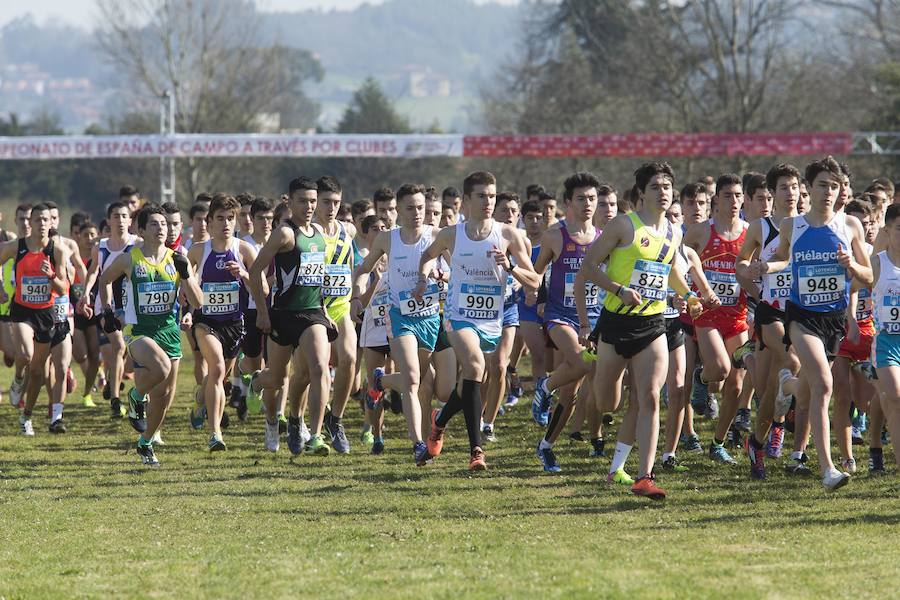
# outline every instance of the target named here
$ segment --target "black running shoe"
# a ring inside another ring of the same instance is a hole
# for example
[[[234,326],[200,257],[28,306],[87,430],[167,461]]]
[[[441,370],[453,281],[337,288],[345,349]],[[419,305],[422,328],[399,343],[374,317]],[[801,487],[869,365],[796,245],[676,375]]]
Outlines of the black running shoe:
[[[141,456],[142,464],[152,467],[158,467],[160,464],[156,456],[152,445],[150,444],[144,445],[138,444],[137,449],[137,453]]]
[[[56,434],[64,434],[67,430],[65,424],[61,417],[51,423],[49,426],[49,432]]]
[[[120,419],[123,417],[121,403],[119,398],[111,398],[110,401],[110,419]]]
[[[230,418],[227,413],[223,413],[222,416],[220,423],[221,428],[225,429],[229,427],[230,423]]]

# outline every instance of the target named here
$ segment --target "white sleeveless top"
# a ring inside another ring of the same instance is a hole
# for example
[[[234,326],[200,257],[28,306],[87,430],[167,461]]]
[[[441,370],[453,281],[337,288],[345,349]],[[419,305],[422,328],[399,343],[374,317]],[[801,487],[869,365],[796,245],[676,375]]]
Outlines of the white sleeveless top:
[[[445,319],[463,321],[474,325],[487,336],[496,337],[502,333],[503,300],[505,296],[507,281],[507,275],[494,259],[493,248],[502,248],[502,224],[494,221],[490,232],[484,240],[478,241],[471,240],[465,231],[465,223],[461,223],[456,226],[454,249],[451,259],[452,272],[447,300],[444,311]]]
[[[416,300],[412,295],[418,281],[420,260],[423,253],[433,242],[433,229],[427,226],[414,244],[406,244],[402,241],[399,227],[391,231],[391,240],[386,272],[389,285],[390,306],[397,308],[404,317],[426,317],[438,314],[440,308],[438,285],[429,277],[426,291],[421,301]]]
[[[873,289],[874,303],[874,315],[876,330],[892,334],[900,334],[900,268],[893,264],[885,250],[876,255],[880,265],[880,273]]]

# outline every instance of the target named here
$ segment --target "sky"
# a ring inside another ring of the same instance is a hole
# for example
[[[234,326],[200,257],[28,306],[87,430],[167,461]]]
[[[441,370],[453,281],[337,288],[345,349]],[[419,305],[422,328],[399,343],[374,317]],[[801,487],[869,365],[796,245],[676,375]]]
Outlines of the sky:
[[[40,23],[54,19],[85,28],[91,28],[96,17],[95,0],[29,0],[25,2],[18,0],[0,0],[0,27],[18,17],[31,13]],[[264,11],[294,11],[312,8],[350,10],[367,1],[371,4],[380,4],[384,0],[257,0],[258,7]],[[479,2],[501,2],[505,4],[516,4],[519,0],[475,0]]]

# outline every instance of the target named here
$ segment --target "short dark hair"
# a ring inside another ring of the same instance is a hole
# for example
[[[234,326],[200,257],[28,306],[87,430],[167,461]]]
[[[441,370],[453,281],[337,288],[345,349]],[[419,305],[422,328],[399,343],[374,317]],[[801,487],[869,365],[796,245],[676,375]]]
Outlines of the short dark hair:
[[[135,195],[139,195],[139,190],[135,187],[131,185],[125,185],[120,188],[118,196],[119,199]]]
[[[461,197],[460,193],[457,188],[451,186],[447,186],[449,187],[444,188],[441,195],[442,201],[443,202],[450,198],[459,198]]]
[[[851,213],[862,214],[866,216],[871,216],[873,213],[873,207],[871,203],[863,199],[855,199],[846,204],[844,209],[845,213],[849,214]]]
[[[252,195],[248,192],[241,192],[235,196],[235,200],[237,200],[241,207],[251,204],[253,199]]]
[[[368,215],[362,220],[361,225],[361,229],[363,234],[368,234],[371,229],[375,224],[379,222],[383,222],[382,218],[376,215]]]
[[[885,215],[885,222],[886,224],[893,221],[900,216],[900,204],[891,204],[887,209]]]
[[[597,189],[598,196],[607,196],[613,194],[619,195],[616,188],[611,184],[605,182],[601,182]]]
[[[863,192],[857,199],[867,203],[875,210],[881,209],[885,202],[881,197],[875,194],[868,192]]]
[[[424,193],[426,202],[430,202],[441,201],[438,197],[436,189],[433,185],[428,187],[426,187]]]
[[[206,192],[201,192],[197,194],[195,199],[195,203],[199,203],[203,202],[207,203],[211,203],[213,197],[210,193]]]
[[[396,193],[396,197],[398,201],[405,197],[414,195],[419,193],[424,194],[425,190],[424,186],[420,184],[410,183],[405,183],[398,188]]]
[[[378,204],[381,202],[388,202],[396,199],[394,192],[390,187],[385,186],[376,190],[373,195],[373,206],[377,209]]]
[[[734,185],[741,186],[743,192],[742,182],[740,177],[733,173],[725,173],[719,175],[716,180],[716,186],[717,194],[721,191],[723,187]]]
[[[263,196],[257,196],[252,200],[250,211],[252,217],[259,213],[264,212],[273,211],[275,206],[272,200]]]
[[[541,213],[543,212],[539,201],[529,200],[522,205],[521,209],[521,213],[523,216],[529,213]]]
[[[526,186],[526,191],[525,193],[526,199],[535,196],[539,196],[546,191],[543,185],[537,184],[530,184]]]
[[[178,204],[170,201],[171,202],[166,202],[161,205],[161,207],[166,215],[176,214],[182,212]]]
[[[852,176],[851,171],[848,164],[844,163],[839,163],[839,166],[842,173],[844,175],[849,179]]]
[[[652,178],[657,175],[663,175],[667,177],[674,187],[675,179],[674,171],[669,163],[663,162],[650,162],[644,164],[634,172],[635,182],[637,188],[641,193],[645,192],[647,186]]]
[[[744,176],[742,183],[742,187],[747,198],[751,199],[759,189],[767,189],[767,177],[761,173],[754,172]]]
[[[680,199],[683,203],[686,199],[694,200],[698,194],[707,194],[707,189],[706,185],[700,182],[692,182],[687,184],[681,189],[680,195]]]
[[[73,231],[82,224],[90,221],[90,215],[83,211],[76,211],[71,215],[70,220],[70,231]]]
[[[518,204],[520,203],[520,199],[518,194],[514,192],[510,191],[504,191],[497,194],[496,201],[496,206],[502,203],[511,202],[515,202]]]
[[[463,186],[463,196],[470,196],[473,190],[476,185],[496,185],[496,178],[492,173],[485,171],[476,171],[471,173],[464,179]]]
[[[304,176],[300,176],[290,180],[288,187],[288,195],[292,197],[295,191],[317,191],[317,186],[315,181],[308,177]]]
[[[154,203],[148,203],[136,212],[137,229],[145,229],[150,215],[157,214],[165,216],[167,211],[161,206]]]
[[[32,204],[25,203],[18,205],[15,210],[15,213],[31,211],[33,208]]]
[[[83,222],[78,225],[76,233],[80,234],[82,232],[86,229],[93,228],[98,230],[99,233],[100,229],[93,221],[89,219],[89,220]]]
[[[374,209],[374,206],[371,200],[367,199],[362,199],[356,201],[351,204],[351,215],[354,219],[360,215]]]
[[[586,188],[593,187],[595,189],[601,185],[601,181],[592,173],[584,171],[585,172],[577,172],[569,176],[564,182],[564,201],[568,201],[573,198],[574,190],[580,188]]]
[[[805,179],[811,184],[820,173],[825,172],[834,176],[838,181],[842,181],[842,174],[840,166],[834,158],[829,155],[819,160],[811,162],[805,169]]]
[[[553,200],[554,202],[556,201],[556,197],[552,194],[548,192],[544,191],[539,194],[539,197],[538,202],[543,202],[549,200]]]
[[[192,205],[189,210],[189,217],[192,221],[195,216],[201,213],[209,213],[210,204],[200,201],[202,202],[197,202]]]
[[[343,192],[340,184],[336,178],[330,175],[323,175],[316,182],[316,186],[317,192],[327,192],[340,194]]]
[[[777,187],[778,180],[783,177],[796,177],[799,183],[802,178],[798,168],[791,164],[785,163],[780,163],[770,168],[766,175],[766,184],[768,189],[774,194]]]
[[[106,218],[109,219],[114,211],[121,209],[129,210],[128,206],[124,202],[116,201],[109,204],[106,211]]]
[[[882,176],[877,178],[873,180],[873,184],[876,183],[880,184],[884,187],[888,194],[891,198],[895,193],[896,189],[894,182],[890,178]]]
[[[45,202],[43,202],[36,204],[32,209],[32,216],[35,212],[46,211],[50,211],[51,207]]]
[[[235,217],[239,213],[241,204],[233,197],[226,195],[219,195],[217,194],[210,205],[207,215],[207,219],[212,219],[217,212],[231,210],[235,211]]]
[[[286,213],[292,211],[289,205],[282,202],[275,207],[273,216],[276,221],[280,221]]]

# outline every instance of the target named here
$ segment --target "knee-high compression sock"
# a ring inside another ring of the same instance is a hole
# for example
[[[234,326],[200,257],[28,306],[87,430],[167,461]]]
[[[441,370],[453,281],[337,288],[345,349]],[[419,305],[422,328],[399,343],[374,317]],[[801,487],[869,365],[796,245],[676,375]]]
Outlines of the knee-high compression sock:
[[[550,419],[543,439],[550,445],[550,438],[557,427],[561,428],[565,426],[565,423],[560,422],[562,418],[563,414],[566,410],[566,408],[561,402],[557,402],[551,413]]]
[[[447,424],[452,417],[462,410],[462,402],[455,387],[454,388],[447,402],[436,417],[436,424],[440,427],[446,427]]]
[[[480,396],[481,382],[464,379],[462,382],[462,395],[461,393],[462,408],[465,418],[466,426],[471,449],[481,445],[480,418],[482,410],[481,395]]]

